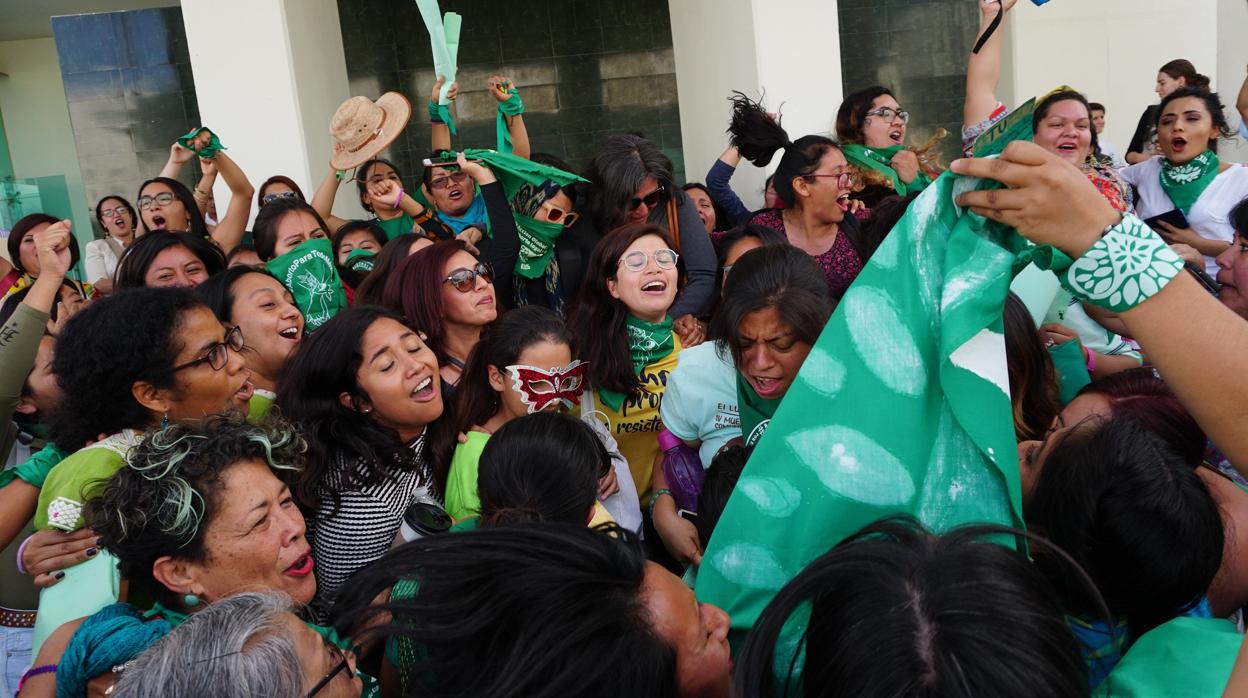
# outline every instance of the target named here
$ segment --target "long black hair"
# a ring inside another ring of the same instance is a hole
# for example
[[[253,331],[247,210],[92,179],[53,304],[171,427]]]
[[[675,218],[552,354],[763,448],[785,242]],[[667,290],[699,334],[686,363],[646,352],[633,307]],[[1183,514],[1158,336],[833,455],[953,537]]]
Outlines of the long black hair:
[[[149,185],[155,183],[161,183],[167,186],[175,197],[185,208],[188,219],[188,232],[200,238],[206,239],[211,238],[206,223],[190,190],[178,180],[161,176],[144,181],[139,189],[137,201],[142,199],[144,189]],[[166,225],[173,225],[165,229],[172,231],[181,228],[167,220]]]
[[[120,261],[115,276],[115,284],[118,289],[133,288],[142,288],[146,286],[146,274],[158,255],[168,247],[183,246],[201,261],[208,276],[212,276],[226,269],[227,265],[225,258],[219,248],[205,238],[191,233],[159,230],[150,231],[139,237],[127,248]]]
[[[277,225],[288,215],[303,213],[312,216],[322,231],[328,235],[328,227],[321,215],[309,204],[297,198],[279,198],[267,204],[258,212],[253,228],[253,242],[257,253],[261,260],[267,262],[275,256],[275,249],[277,242]]]
[[[575,357],[576,340],[557,313],[541,306],[526,306],[508,312],[485,328],[480,339],[469,354],[455,395],[457,424],[456,429],[462,432],[474,426],[483,424],[496,414],[500,406],[499,395],[489,383],[489,367],[493,366],[505,376],[505,367],[516,363],[520,354],[529,347],[544,342],[568,345]]]
[[[154,417],[132,394],[133,383],[144,381],[158,388],[169,389],[177,385],[173,367],[183,344],[178,337],[186,312],[205,306],[189,292],[179,289],[134,289],[106,297],[87,306],[71,318],[58,339],[53,361],[53,371],[63,392],[62,401],[52,423],[52,439],[64,452],[73,452],[103,434],[112,434],[126,428],[143,430]]]
[[[375,259],[373,268],[356,289],[356,303],[362,305],[380,305],[387,279],[396,267],[409,256],[411,245],[423,236],[413,233],[405,233],[396,236],[385,243]]]
[[[664,192],[664,198],[683,195],[676,187],[672,162],[657,145],[642,136],[634,134],[622,134],[607,138],[590,160],[584,176],[591,183],[582,186],[585,211],[594,221],[600,233],[605,233],[622,224],[626,219],[630,201],[640,189],[647,177],[653,178]]]
[[[582,339],[581,358],[588,362],[588,376],[595,389],[608,389],[628,394],[641,388],[641,381],[633,369],[625,327],[625,320],[629,312],[623,302],[611,296],[606,282],[615,278],[621,256],[638,239],[651,235],[661,238],[668,248],[672,247],[671,239],[663,228],[648,224],[635,224],[617,228],[601,238],[594,248],[586,268],[585,279],[569,312],[567,325],[577,337]],[[683,260],[678,259],[678,273],[683,278]]]
[[[327,476],[341,466],[341,488],[365,487],[381,483],[409,465],[412,454],[394,429],[381,425],[369,415],[343,406],[339,395],[346,393],[355,399],[368,398],[358,383],[357,373],[363,361],[362,338],[375,321],[387,319],[407,325],[402,317],[383,308],[374,306],[356,306],[338,314],[306,339],[288,361],[278,381],[276,406],[302,429],[309,443],[307,467],[291,484],[293,494],[305,510],[315,510],[326,494],[335,505],[340,501],[337,489],[325,486]],[[436,487],[441,490],[445,482],[446,469],[438,458],[432,458]],[[426,427],[426,446],[437,438],[430,431],[433,426],[447,421],[445,417]]]
[[[399,547],[353,576],[339,595],[334,614],[341,632],[388,616],[392,622],[372,632],[402,639],[424,649],[399,669],[421,685],[405,687],[410,695],[501,696],[556,698],[593,695],[602,698],[677,697],[676,652],[657,632],[642,595],[647,564],[635,535],[615,528],[613,537],[580,524],[525,523],[423,538]],[[373,605],[375,597],[401,580],[416,582],[419,590],[411,597],[392,596],[389,604]]]
[[[27,274],[28,270],[23,267],[20,257],[20,247],[22,238],[36,226],[44,224],[52,225],[61,222],[57,217],[42,213],[33,213],[25,216],[16,222],[10,232],[7,241],[7,250],[13,267],[22,274]],[[79,249],[75,237],[71,234],[69,238],[69,248],[71,257],[70,268],[76,266],[80,257]]]
[[[612,468],[610,456],[593,430],[578,418],[556,412],[539,412],[515,419],[502,426],[486,443],[480,458],[477,488],[480,501],[481,524],[487,526],[528,521],[558,522],[585,525],[590,510],[595,504],[599,481]]]
[[[1007,371],[1011,395],[1013,420],[1017,441],[1036,440],[1043,438],[1061,411],[1060,398],[1056,369],[1029,311],[1018,296],[1010,292],[1004,305],[1003,320]]]
[[[740,366],[743,359],[737,336],[739,325],[748,314],[772,308],[792,331],[795,339],[814,346],[835,306],[829,295],[828,287],[823,273],[807,253],[790,245],[770,245],[748,251],[737,260],[726,281],[721,306],[711,322],[710,334],[721,354],[731,354],[735,365]]]
[[[1222,518],[1204,483],[1184,456],[1133,418],[1117,415],[1106,421],[1081,425],[1064,434],[1056,444],[1049,446],[1031,495],[1024,501],[1024,517],[1029,527],[1071,555],[1091,575],[1115,619],[1126,620],[1133,639],[1194,607],[1206,592],[1222,561],[1224,535]],[[1039,546],[1033,551],[1036,567],[1050,579],[1071,615],[1087,615],[1097,611],[1083,588],[1073,583],[1048,549]]]
[[[738,148],[741,156],[762,168],[769,164],[777,151],[784,150],[783,154],[773,176],[774,187],[777,195],[787,206],[794,206],[796,198],[792,183],[794,178],[807,176],[815,172],[825,154],[830,150],[839,149],[835,142],[825,136],[807,135],[791,142],[788,135],[777,120],[773,120],[762,106],[738,91],[732,99],[733,114],[728,131],[731,135],[731,143]]]
[[[792,665],[774,656],[784,627],[796,610],[809,604],[811,617],[805,634],[804,695],[825,695],[828,687],[835,687],[837,696],[954,696],[1071,697],[1088,695],[1086,668],[1054,592],[1023,555],[988,538],[995,535],[1028,535],[996,526],[972,526],[935,537],[911,518],[892,518],[871,524],[810,563],[772,599],[755,623],[737,658],[733,687],[741,698],[789,695]],[[1076,568],[1071,577],[1086,579]]]

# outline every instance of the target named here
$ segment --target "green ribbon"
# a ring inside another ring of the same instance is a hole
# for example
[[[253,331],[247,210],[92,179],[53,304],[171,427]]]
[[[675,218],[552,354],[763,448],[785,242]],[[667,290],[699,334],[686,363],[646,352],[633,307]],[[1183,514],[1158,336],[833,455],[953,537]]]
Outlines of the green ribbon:
[[[899,176],[892,166],[891,162],[893,157],[906,147],[899,145],[882,148],[870,148],[861,144],[849,143],[842,146],[843,154],[850,163],[859,167],[875,171],[888,178],[897,194],[903,196],[922,191],[933,181],[920,169],[915,178],[908,184],[902,182]]]
[[[1217,176],[1220,164],[1218,156],[1212,150],[1207,150],[1186,164],[1175,165],[1163,158],[1160,179],[1161,186],[1176,207],[1187,214],[1201,195]]]
[[[736,373],[736,385],[741,431],[746,446],[751,446],[757,443],[764,433],[770,421],[781,403],[781,399],[766,399],[759,397],[738,369]]]
[[[672,329],[673,321],[669,316],[659,323],[651,323],[635,318],[630,314],[625,318],[625,323],[634,375],[639,376],[645,367],[666,357],[675,349]],[[599,396],[603,403],[618,413],[627,396],[625,393],[603,388],[598,391]]]
[[[178,138],[177,142],[185,148],[192,151],[198,156],[205,159],[212,159],[219,151],[227,149],[221,143],[216,134],[204,127],[199,127]],[[200,150],[196,150],[191,147],[191,142],[203,131],[208,131],[210,135],[210,143]]]
[[[509,86],[506,92],[510,95],[508,99],[498,104],[498,111],[496,119],[496,139],[498,152],[509,154],[513,152],[513,143],[509,131],[506,117],[514,117],[524,113],[524,106],[518,92],[514,86]]]

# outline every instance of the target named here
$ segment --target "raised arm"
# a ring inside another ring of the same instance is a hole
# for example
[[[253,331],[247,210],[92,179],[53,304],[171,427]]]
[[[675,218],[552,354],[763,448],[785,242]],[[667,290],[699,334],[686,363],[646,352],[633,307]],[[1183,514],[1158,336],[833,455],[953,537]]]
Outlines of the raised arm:
[[[1211,296],[1190,275],[1181,273],[1155,294],[1118,315],[1133,338],[1139,342],[1168,384],[1211,439],[1241,472],[1248,472],[1248,430],[1242,429],[1242,415],[1248,411],[1248,355],[1241,348],[1248,345],[1248,323]],[[990,218],[1012,226],[1037,244],[1053,244],[1075,260],[1089,250],[1119,217],[1078,169],[1031,143],[1013,142],[998,160],[977,159],[956,161],[952,169],[960,174],[994,179],[1008,185],[1009,189],[975,191],[962,195],[958,202]]]
[[[1004,16],[1002,21],[978,52],[970,55],[968,64],[963,124],[969,126],[982,122],[990,117],[999,103],[996,92],[1000,81],[1004,26]],[[1001,9],[1008,13],[1018,0],[978,0],[981,13],[979,29],[976,35],[978,41],[989,28]]]
[[[201,167],[201,179],[195,187],[192,192],[201,216],[208,212],[213,196],[212,189],[219,174],[214,159],[199,158]]]
[[[178,179],[182,169],[195,155],[192,151],[175,142],[170,148],[170,155],[165,165],[157,176],[173,179]]]
[[[339,228],[348,221],[332,214],[332,209],[340,183],[339,172],[331,164],[328,172],[318,186],[310,204],[325,221],[329,229],[327,233],[332,236]],[[333,148],[340,149],[339,145],[335,143]]]
[[[448,126],[440,120],[433,120],[431,113],[431,147],[434,152],[448,151],[452,149],[451,133]],[[440,91],[445,82],[445,76],[439,76],[433,88],[430,100],[431,105],[437,105],[440,97]],[[458,94],[458,83],[453,83],[448,92],[448,98],[453,102]]]
[[[518,157],[529,159],[531,152],[529,139],[522,112],[512,115],[503,114],[503,117],[507,123],[508,135],[512,143],[512,154]],[[488,79],[488,88],[492,96],[499,102],[501,111],[502,104],[508,102],[512,96],[511,89],[513,85],[511,78],[494,75]]]
[[[213,239],[226,254],[241,243],[249,217],[254,193],[254,189],[243,172],[225,152],[218,152],[213,159],[221,176],[231,193],[228,209],[212,233]]]
[[[1241,117],[1241,133],[1248,133],[1248,77],[1246,77],[1239,91],[1236,103],[1236,107]]]
[[[730,181],[741,158],[736,146],[730,145],[712,165],[706,176],[706,186],[712,201],[719,205],[731,220],[733,226],[745,223],[749,218],[750,210],[730,186]]]

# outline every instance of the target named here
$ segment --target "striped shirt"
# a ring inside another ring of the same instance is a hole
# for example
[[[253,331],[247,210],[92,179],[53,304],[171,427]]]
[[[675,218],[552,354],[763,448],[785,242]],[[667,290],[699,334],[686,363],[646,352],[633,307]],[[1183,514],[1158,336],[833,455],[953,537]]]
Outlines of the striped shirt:
[[[433,473],[425,452],[425,439],[422,435],[410,445],[412,460],[402,469],[382,482],[363,488],[345,490],[341,485],[347,467],[340,461],[337,468],[329,473],[322,488],[322,498],[316,515],[309,521],[308,534],[314,557],[317,592],[310,608],[316,622],[325,622],[335,597],[342,586],[355,572],[383,556],[392,547],[406,510],[417,501],[442,502],[433,485]],[[340,500],[337,508],[328,494],[332,490],[338,491]]]

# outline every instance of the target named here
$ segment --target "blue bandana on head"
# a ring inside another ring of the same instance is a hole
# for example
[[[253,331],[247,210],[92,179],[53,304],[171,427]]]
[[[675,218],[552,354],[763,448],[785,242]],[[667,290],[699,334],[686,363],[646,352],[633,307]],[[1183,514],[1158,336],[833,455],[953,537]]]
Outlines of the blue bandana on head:
[[[482,194],[478,191],[475,195],[472,203],[463,215],[457,217],[438,211],[437,217],[453,230],[457,235],[469,226],[476,226],[484,230],[488,225],[488,214]]]

